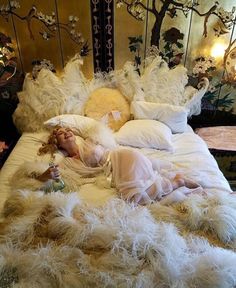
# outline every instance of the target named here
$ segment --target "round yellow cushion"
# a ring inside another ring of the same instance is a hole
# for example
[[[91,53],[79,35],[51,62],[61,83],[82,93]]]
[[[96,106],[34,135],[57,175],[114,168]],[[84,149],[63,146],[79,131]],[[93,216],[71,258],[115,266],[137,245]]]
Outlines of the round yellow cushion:
[[[84,115],[99,121],[103,118],[105,122],[107,121],[108,126],[115,131],[119,130],[121,126],[130,119],[130,109],[129,104],[125,98],[119,90],[110,88],[99,88],[94,91],[90,95],[88,100],[85,105],[84,110]]]

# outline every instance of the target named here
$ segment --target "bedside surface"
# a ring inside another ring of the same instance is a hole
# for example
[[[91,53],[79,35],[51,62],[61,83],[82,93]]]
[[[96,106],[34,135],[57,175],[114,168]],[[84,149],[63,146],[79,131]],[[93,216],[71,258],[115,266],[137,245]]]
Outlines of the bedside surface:
[[[195,133],[199,136],[205,141],[207,145],[209,150],[216,160],[220,169],[228,181],[230,185],[232,190],[236,191],[236,131],[236,126],[232,125],[233,126],[214,126],[198,128],[195,129]]]

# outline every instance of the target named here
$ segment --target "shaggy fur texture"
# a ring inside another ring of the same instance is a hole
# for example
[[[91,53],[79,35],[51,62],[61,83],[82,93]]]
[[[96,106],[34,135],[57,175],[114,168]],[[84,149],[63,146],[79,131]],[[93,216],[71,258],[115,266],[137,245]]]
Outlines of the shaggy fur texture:
[[[26,75],[24,82],[23,91],[19,93],[19,104],[16,109],[14,113],[13,118],[17,127],[21,132],[28,131],[37,131],[42,129],[42,123],[46,120],[56,115],[62,114],[63,110],[62,108],[65,104],[67,95],[65,93],[62,81],[52,72],[43,68],[39,73],[37,79],[33,80],[29,74]]]
[[[126,63],[123,70],[113,71],[107,74],[97,73],[92,80],[86,79],[81,70],[82,60],[75,57],[69,61],[65,67],[62,75],[58,76],[49,70],[42,69],[39,73],[37,79],[32,79],[30,75],[27,74],[24,82],[23,91],[19,93],[19,104],[13,116],[14,122],[20,132],[34,132],[42,130],[44,122],[54,116],[65,114],[75,114],[84,115],[84,106],[92,92],[99,88],[103,87],[118,88],[128,101],[131,101],[136,94],[138,98],[143,98],[142,93],[139,76],[130,62]]]
[[[188,116],[195,115],[199,114],[201,110],[201,100],[207,90],[209,83],[208,79],[204,78],[198,90],[191,86],[186,86],[188,81],[187,70],[184,66],[177,66],[173,69],[169,69],[166,62],[160,57],[154,57],[156,58],[146,61],[148,63],[143,72],[142,77],[141,75],[142,86],[145,93],[145,101],[151,102],[162,103],[167,103],[169,104],[183,106],[189,109]]]
[[[92,207],[80,201],[75,193],[65,194],[58,192],[44,195],[41,191],[18,190],[9,197],[5,204],[3,212],[4,217],[0,227],[1,237],[0,256],[0,282],[5,281],[9,286],[15,281],[15,287],[141,287],[215,287],[223,288],[234,287],[236,283],[235,252],[226,249],[236,238],[236,197],[226,194],[205,197],[194,195],[182,203],[167,207],[157,203],[147,207],[134,207],[118,199],[112,200],[102,207]],[[215,243],[222,247],[213,246],[210,242]]]
[[[106,124],[114,131],[118,131],[130,118],[130,111],[129,104],[125,98],[118,89],[104,88],[99,88],[91,93],[88,100],[85,105],[84,110],[85,115],[99,121],[102,120]],[[118,113],[117,118],[112,115],[112,112]],[[106,103],[106,105],[103,104]]]
[[[81,70],[82,60],[75,57],[68,62],[64,69],[63,73],[59,76],[48,70],[42,69],[35,80],[28,74],[26,75],[22,92],[18,93],[19,99],[19,103],[13,115],[14,122],[20,132],[34,132],[42,130],[44,122],[52,117],[63,114],[76,114],[83,115],[85,105],[91,93],[97,89],[103,87],[118,89],[124,96],[129,103],[136,100],[166,103],[177,105],[186,106],[189,110],[189,116],[200,113],[200,107],[201,99],[206,91],[209,83],[205,80],[203,87],[199,90],[192,87],[185,87],[188,78],[186,69],[180,66],[170,70],[164,60],[159,57],[146,61],[147,65],[140,76],[131,62],[126,62],[122,70],[116,70],[109,73],[98,73],[90,80],[86,79]]]

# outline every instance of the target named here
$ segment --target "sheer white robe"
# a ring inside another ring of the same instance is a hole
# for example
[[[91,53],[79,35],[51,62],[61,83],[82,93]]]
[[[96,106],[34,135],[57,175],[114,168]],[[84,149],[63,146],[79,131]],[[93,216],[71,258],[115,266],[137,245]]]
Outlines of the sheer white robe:
[[[140,152],[131,148],[118,148],[111,151],[105,150],[101,145],[97,145],[89,141],[84,141],[80,146],[80,160],[71,158],[67,158],[65,162],[66,166],[86,177],[92,177],[101,172],[105,173],[106,177],[111,179],[111,183],[117,190],[121,198],[127,201],[133,202],[137,204],[148,204],[156,200],[160,200],[165,196],[171,193],[177,188],[181,186],[188,186],[189,189],[181,190],[181,194],[185,195],[189,193],[194,189],[199,187],[200,188],[198,184],[186,179],[184,180],[179,176],[177,172],[173,172],[173,166],[171,163],[162,165],[161,161],[152,161],[145,156]],[[172,168],[170,172],[167,171],[167,167]]]

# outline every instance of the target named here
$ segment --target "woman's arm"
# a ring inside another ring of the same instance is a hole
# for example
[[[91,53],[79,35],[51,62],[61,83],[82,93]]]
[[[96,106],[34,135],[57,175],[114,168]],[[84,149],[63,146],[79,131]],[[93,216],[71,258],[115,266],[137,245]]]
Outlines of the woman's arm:
[[[43,182],[48,181],[46,180],[52,179],[54,180],[59,178],[60,176],[60,172],[58,166],[59,165],[55,165],[51,167],[50,167],[41,174],[36,176],[35,178],[40,181]]]

